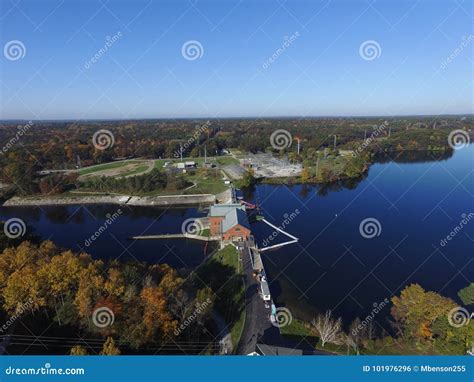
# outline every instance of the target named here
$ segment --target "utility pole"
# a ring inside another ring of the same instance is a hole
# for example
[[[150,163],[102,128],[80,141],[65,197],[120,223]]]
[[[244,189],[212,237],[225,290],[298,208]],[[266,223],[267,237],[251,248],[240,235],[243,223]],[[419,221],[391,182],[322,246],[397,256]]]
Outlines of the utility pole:
[[[183,161],[183,152],[182,145],[180,142],[180,157],[182,163]]]
[[[206,144],[204,148],[205,159],[204,164],[208,163],[207,162],[207,149]]]
[[[364,133],[364,142],[366,139],[366,135],[367,131],[365,128]]]
[[[391,135],[391,127],[389,127],[389,130],[388,137],[392,136]]]
[[[334,137],[334,151],[336,148],[337,137],[335,134]]]
[[[298,142],[297,149],[297,153],[299,157],[300,154],[300,140],[298,137],[297,142]]]

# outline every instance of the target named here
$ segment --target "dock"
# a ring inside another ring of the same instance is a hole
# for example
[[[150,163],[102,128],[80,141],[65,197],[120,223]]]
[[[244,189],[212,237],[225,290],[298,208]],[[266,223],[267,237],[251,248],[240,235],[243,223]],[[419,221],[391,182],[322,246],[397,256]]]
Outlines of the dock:
[[[299,240],[298,238],[284,231],[280,228],[267,221],[265,218],[261,218],[263,219],[259,220],[265,223],[279,232],[290,238],[291,240],[281,243],[259,249],[259,252],[263,252],[268,251],[274,249],[280,248],[287,245],[293,244],[298,242]]]

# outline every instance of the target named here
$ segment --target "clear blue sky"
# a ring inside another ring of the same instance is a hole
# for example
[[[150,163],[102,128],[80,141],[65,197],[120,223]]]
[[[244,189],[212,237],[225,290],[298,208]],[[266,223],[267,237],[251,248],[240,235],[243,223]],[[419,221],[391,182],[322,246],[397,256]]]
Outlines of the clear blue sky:
[[[0,119],[66,119],[184,117],[374,115],[453,114],[473,112],[473,2],[460,0],[430,1],[262,1],[171,1],[147,0],[123,1],[1,0],[0,39],[2,50],[0,65]],[[182,54],[182,46],[189,40],[198,40],[203,48],[202,58],[187,61]],[[372,39],[380,45],[380,55],[372,60],[364,60],[359,51],[361,44]],[[19,40],[25,47],[25,57],[13,61],[3,51],[11,40]],[[92,57],[119,31],[120,36],[104,54],[86,69]],[[287,37],[294,36],[287,48],[277,53]],[[267,60],[275,53],[276,59],[271,64]],[[448,64],[445,60],[453,53],[455,57]]]

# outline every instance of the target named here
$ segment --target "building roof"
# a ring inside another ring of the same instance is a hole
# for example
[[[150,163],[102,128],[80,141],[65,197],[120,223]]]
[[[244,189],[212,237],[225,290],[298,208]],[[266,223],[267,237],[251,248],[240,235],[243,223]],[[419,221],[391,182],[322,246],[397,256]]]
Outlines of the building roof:
[[[282,355],[286,356],[291,355],[302,355],[303,353],[301,349],[295,349],[277,346],[268,345],[259,343],[257,343],[256,348],[257,352],[261,353],[263,355]]]
[[[240,225],[250,230],[250,226],[248,220],[245,206],[240,204],[216,204],[211,207],[209,215],[211,217],[223,217],[221,229],[222,233],[226,232],[233,227],[237,225]]]
[[[236,209],[236,208],[245,211],[245,206],[244,206],[240,204],[216,204],[212,206],[211,207],[209,215],[209,216],[214,217],[223,217],[229,212]]]
[[[234,208],[227,213],[224,218],[222,222],[222,232],[226,232],[233,227],[237,225],[240,225],[250,230],[248,219],[245,210]]]

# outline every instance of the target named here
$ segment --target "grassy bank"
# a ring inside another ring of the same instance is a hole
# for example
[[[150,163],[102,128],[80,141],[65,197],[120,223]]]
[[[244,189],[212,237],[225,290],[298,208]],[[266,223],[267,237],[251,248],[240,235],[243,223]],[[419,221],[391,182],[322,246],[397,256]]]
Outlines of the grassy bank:
[[[347,354],[347,350],[346,346],[342,345],[337,345],[329,343],[326,343],[324,347],[321,344],[321,340],[309,324],[297,319],[293,319],[290,325],[287,325],[280,328],[281,335],[287,338],[286,339],[299,344],[303,347],[313,348],[313,349],[344,355],[342,354]]]
[[[239,341],[245,318],[245,301],[243,279],[241,272],[238,251],[231,245],[217,252],[211,257],[197,271],[196,282],[199,288],[209,286],[216,295],[215,308],[218,313],[225,321],[230,331],[233,344],[235,349]]]

